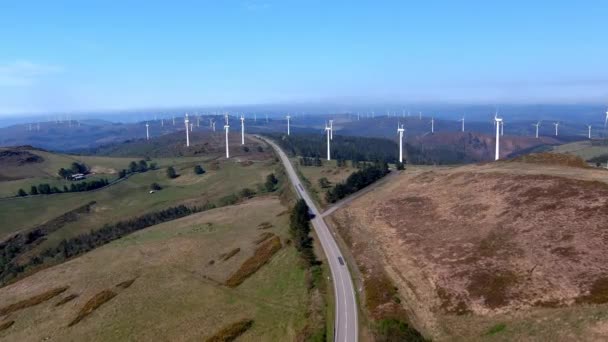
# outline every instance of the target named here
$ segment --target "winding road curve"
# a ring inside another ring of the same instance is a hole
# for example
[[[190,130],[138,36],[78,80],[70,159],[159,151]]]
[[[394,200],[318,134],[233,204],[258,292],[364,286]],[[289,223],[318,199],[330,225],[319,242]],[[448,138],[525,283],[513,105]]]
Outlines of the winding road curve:
[[[284,165],[288,175],[296,191],[301,198],[305,200],[307,204],[315,216],[311,221],[326,255],[329,264],[334,286],[335,298],[335,310],[334,341],[339,342],[358,342],[358,316],[356,296],[350,272],[335,240],[323,219],[323,217],[303,186],[288,158],[282,150],[273,142],[258,136],[274,148]]]

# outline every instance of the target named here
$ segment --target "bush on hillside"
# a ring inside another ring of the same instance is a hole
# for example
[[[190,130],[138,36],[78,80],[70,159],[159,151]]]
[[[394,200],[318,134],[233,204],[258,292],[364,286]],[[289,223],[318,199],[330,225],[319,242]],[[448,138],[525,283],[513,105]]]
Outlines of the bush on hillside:
[[[173,179],[177,177],[178,176],[175,170],[172,166],[169,166],[166,171],[166,174],[168,178]]]
[[[194,168],[194,173],[198,175],[204,174],[205,172],[205,171],[200,165],[196,165]]]

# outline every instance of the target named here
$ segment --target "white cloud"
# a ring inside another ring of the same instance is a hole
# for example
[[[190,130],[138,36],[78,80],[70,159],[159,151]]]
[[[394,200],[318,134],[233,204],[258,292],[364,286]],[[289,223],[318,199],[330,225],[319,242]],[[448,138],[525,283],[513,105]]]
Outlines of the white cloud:
[[[32,85],[42,78],[54,74],[63,72],[63,68],[58,66],[39,64],[24,60],[19,60],[9,63],[0,63],[0,87],[24,87]]]

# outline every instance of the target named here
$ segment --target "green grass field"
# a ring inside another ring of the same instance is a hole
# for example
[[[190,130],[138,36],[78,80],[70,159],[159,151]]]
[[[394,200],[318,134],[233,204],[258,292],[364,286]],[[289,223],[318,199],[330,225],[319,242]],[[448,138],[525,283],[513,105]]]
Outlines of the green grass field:
[[[21,179],[0,181],[0,198],[14,196],[16,195],[18,190],[22,189],[29,192],[31,186],[43,183],[47,183],[62,189],[64,185],[69,187],[73,182],[64,180],[59,177],[57,173],[60,168],[69,168],[73,162],[83,163],[89,167],[93,174],[87,177],[87,180],[106,178],[110,180],[116,179],[118,171],[122,169],[127,169],[131,161],[138,161],[144,158],[88,156],[69,155],[36,150],[25,150],[28,152],[41,156],[45,160],[40,163],[29,163],[21,165],[4,165],[1,174],[8,177]],[[151,160],[147,163],[156,163],[160,168],[168,166],[182,163],[206,161],[211,160],[212,156],[205,157],[191,157],[157,158]],[[0,151],[4,150],[0,147]]]
[[[349,161],[346,162],[347,166],[343,167],[337,167],[335,160],[329,161],[323,159],[323,166],[318,167],[316,166],[303,166],[299,164],[298,158],[292,158],[291,161],[294,166],[308,181],[307,187],[317,204],[323,208],[327,207],[327,203],[325,199],[325,194],[329,188],[322,188],[319,184],[319,179],[324,177],[328,179],[331,186],[343,181],[357,169],[352,167]]]
[[[18,341],[69,340],[115,341],[120,340],[202,340],[228,324],[241,319],[254,319],[253,327],[240,337],[238,341],[294,341],[297,334],[306,324],[307,293],[304,270],[300,267],[297,253],[291,245],[286,245],[288,215],[284,213],[286,209],[275,197],[269,196],[251,200],[239,205],[215,209],[152,227],[127,236],[63,264],[46,269],[8,286],[0,289],[0,306],[7,305],[59,286],[70,286],[64,294],[41,304],[11,314],[10,319],[15,321],[15,325],[0,333],[0,339]],[[283,247],[269,262],[237,288],[231,288],[221,285],[253,252],[256,247],[254,242],[262,232],[272,232],[283,239]],[[87,301],[102,290],[113,290],[117,295],[73,327],[67,326]],[[241,251],[227,261],[221,261],[221,254],[240,247]],[[54,305],[69,294],[79,295],[76,299],[60,306]],[[135,282],[127,289],[116,288],[117,284],[135,278]],[[258,228],[264,221],[272,227],[262,230]]]
[[[13,232],[35,226],[91,201],[97,202],[91,214],[79,221],[66,225],[52,239],[59,239],[92,229],[98,228],[104,224],[121,220],[148,212],[183,203],[194,205],[203,205],[208,202],[214,202],[223,197],[247,187],[255,189],[257,184],[263,183],[267,175],[273,171],[275,164],[271,161],[256,162],[249,166],[245,166],[232,160],[219,162],[219,170],[214,170],[210,162],[202,162],[189,158],[178,158],[174,160],[162,160],[162,165],[168,165],[172,163],[180,176],[175,179],[167,178],[165,168],[134,175],[125,180],[106,188],[91,192],[71,193],[29,197],[0,201],[0,239]],[[195,175],[192,168],[200,163],[207,172],[202,175]],[[153,194],[149,193],[150,185],[154,182],[158,183],[164,188]]]
[[[553,152],[559,153],[572,154],[580,157],[586,160],[602,155],[608,154],[608,147],[604,146],[592,146],[590,141],[579,141],[570,143],[553,147]]]

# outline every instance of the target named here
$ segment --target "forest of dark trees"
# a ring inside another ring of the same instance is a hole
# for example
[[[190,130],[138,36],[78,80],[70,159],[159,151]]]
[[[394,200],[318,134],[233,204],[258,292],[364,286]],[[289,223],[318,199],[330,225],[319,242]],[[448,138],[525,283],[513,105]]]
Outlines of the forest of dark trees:
[[[382,161],[390,163],[395,163],[397,156],[398,146],[396,142],[387,139],[364,137],[345,136],[335,135],[331,143],[331,151],[332,159],[336,159],[356,161]],[[285,152],[290,155],[312,158],[311,162],[314,163],[317,158],[322,159],[326,157],[326,149],[327,151],[326,139],[324,135],[301,134],[287,136],[275,133],[267,135],[278,143]]]
[[[334,135],[331,145],[331,158],[340,161],[350,160],[355,165],[359,165],[359,162],[374,162],[378,161],[392,164],[398,162],[398,142],[382,138]],[[293,134],[289,136],[276,133],[268,133],[267,136],[277,142],[286,153],[292,156],[302,157],[300,163],[305,166],[320,166],[319,162],[326,158],[327,145],[326,136],[321,134],[317,135],[311,134]],[[441,145],[427,146],[420,144],[412,144],[404,143],[405,162],[415,164],[429,165],[438,164],[455,164],[478,161],[471,158],[458,146]]]
[[[330,203],[334,203],[343,198],[371,184],[380,179],[389,173],[388,165],[385,163],[377,162],[374,164],[365,166],[361,169],[352,173],[344,182],[337,184],[326,193],[326,200]]]

